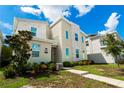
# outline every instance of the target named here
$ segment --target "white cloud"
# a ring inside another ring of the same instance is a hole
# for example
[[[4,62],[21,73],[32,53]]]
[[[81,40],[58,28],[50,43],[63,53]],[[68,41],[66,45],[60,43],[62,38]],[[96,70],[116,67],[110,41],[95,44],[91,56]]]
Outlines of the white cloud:
[[[11,24],[0,21],[0,25],[5,28],[11,30],[12,30],[12,25]]]
[[[21,9],[23,12],[30,13],[34,15],[38,15],[41,14],[41,10],[40,9],[36,9],[32,7],[26,6],[22,6]]]
[[[118,20],[120,17],[121,16],[117,14],[119,13],[114,12],[114,14],[113,12],[107,21],[104,25],[106,28],[107,26],[107,29],[111,30],[115,30],[118,24],[119,24],[119,20]]]
[[[117,25],[118,27],[120,15],[117,14],[119,13],[113,12],[110,17],[109,17],[107,21],[104,25],[107,29],[102,31],[98,31],[98,34],[102,34],[111,33],[115,31],[116,31]]]
[[[74,5],[73,7],[78,10],[79,14],[76,16],[78,17],[82,16],[86,14],[92,10],[95,6],[93,5]]]
[[[65,6],[61,5],[63,6],[58,5],[60,6],[55,5],[51,5],[50,7],[50,5],[46,6],[42,5],[38,5],[38,8],[37,9],[30,6],[24,6],[20,7],[21,11],[28,13],[30,13],[34,15],[38,15],[37,16],[41,14],[42,12],[44,14],[46,18],[47,18],[51,21],[52,21],[59,17],[60,16],[70,16],[71,14],[69,11],[69,6]]]

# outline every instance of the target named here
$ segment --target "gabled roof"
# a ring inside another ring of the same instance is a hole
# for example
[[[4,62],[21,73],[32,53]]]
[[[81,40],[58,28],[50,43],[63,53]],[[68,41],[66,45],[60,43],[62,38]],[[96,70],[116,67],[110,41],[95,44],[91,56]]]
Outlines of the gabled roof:
[[[74,23],[75,22],[70,21],[63,16],[62,16],[58,18],[50,25],[51,28],[55,25],[62,20],[63,20],[70,24],[71,25],[75,25],[79,27],[80,26]]]
[[[51,28],[56,25],[56,24],[62,20],[63,20],[70,24],[71,25],[75,25],[79,27],[80,29],[79,25],[75,24],[75,23],[68,20],[63,16],[60,17],[50,25]],[[80,32],[86,36],[87,36],[86,32],[85,34],[84,31],[80,30]]]

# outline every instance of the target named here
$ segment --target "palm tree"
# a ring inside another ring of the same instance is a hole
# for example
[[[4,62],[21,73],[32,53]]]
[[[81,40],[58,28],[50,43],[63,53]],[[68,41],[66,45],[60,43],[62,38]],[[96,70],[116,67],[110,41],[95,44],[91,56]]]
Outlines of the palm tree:
[[[111,54],[115,59],[115,61],[118,65],[118,67],[120,67],[119,62],[117,57],[119,56],[117,55],[120,55],[122,51],[122,48],[120,48],[120,40],[116,39],[114,34],[107,34],[105,38],[104,37],[104,41],[106,45],[107,46],[105,50],[107,53],[107,54]]]

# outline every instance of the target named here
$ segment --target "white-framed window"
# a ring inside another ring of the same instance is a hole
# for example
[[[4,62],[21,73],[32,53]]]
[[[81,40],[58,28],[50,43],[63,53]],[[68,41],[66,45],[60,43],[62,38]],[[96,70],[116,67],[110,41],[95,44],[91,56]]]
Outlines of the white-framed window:
[[[38,44],[33,43],[32,46],[32,57],[39,57],[40,55],[40,45]]]
[[[76,49],[76,58],[79,58],[79,49]]]
[[[75,41],[78,41],[78,35],[79,34],[75,33]]]
[[[32,36],[36,36],[36,34],[37,28],[35,27],[31,27],[31,30]]]
[[[69,39],[68,31],[66,31],[66,39]]]
[[[69,48],[66,48],[66,58],[69,58]]]

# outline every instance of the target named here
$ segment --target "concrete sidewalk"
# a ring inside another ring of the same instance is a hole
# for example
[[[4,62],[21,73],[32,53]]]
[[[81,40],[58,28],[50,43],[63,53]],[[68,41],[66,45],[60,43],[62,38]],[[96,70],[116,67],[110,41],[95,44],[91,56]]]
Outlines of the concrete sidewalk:
[[[71,73],[78,74],[82,76],[87,78],[96,80],[107,83],[108,84],[109,84],[122,88],[124,88],[124,81],[116,79],[106,77],[93,74],[89,74],[88,71],[84,71],[71,69],[67,69],[69,70],[65,70],[71,72]]]

